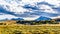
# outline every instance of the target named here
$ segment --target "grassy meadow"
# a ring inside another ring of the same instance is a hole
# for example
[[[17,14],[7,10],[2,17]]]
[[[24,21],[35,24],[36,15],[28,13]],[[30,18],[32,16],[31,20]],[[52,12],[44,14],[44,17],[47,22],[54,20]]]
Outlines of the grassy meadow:
[[[60,34],[60,24],[24,25],[23,24],[16,24],[16,23],[14,23],[12,24],[12,23],[10,23],[10,21],[8,21],[9,23],[7,24],[7,22],[4,24],[3,25],[0,25],[0,34]],[[12,21],[12,22],[15,22],[15,21]],[[0,24],[2,24],[0,23]],[[6,24],[7,24],[7,25]]]

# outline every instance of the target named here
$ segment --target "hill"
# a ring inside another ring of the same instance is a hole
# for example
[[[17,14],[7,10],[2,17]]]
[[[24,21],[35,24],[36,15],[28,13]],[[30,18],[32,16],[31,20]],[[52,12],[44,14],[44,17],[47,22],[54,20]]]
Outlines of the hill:
[[[6,20],[8,21],[4,21],[0,22],[0,25],[9,25],[16,24],[16,21],[14,20]]]

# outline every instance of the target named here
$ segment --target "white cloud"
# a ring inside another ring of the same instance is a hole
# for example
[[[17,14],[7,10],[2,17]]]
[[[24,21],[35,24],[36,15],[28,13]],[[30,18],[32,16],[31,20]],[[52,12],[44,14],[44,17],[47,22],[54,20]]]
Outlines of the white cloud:
[[[45,2],[48,2],[50,4],[55,5],[55,7],[56,7],[60,6],[60,0],[45,0]]]
[[[42,2],[42,1],[48,2],[49,4],[55,5],[55,7],[59,7],[60,5],[59,3],[60,3],[60,1],[57,1],[57,0],[22,0],[22,1],[19,1],[19,3],[18,3],[14,0],[12,1],[12,0],[10,1],[10,0],[5,1],[5,0],[0,0],[0,5],[3,5],[3,8],[9,11],[8,11],[15,12],[15,14],[23,14],[23,13],[28,11],[28,12],[33,12],[33,11],[29,11],[29,9],[26,9],[21,6],[27,5],[26,4],[30,4],[31,6],[35,6],[35,5],[38,6],[38,5],[36,5],[37,2]],[[44,9],[44,11],[43,12],[47,12],[47,13],[58,13],[58,12],[53,10],[52,8],[49,6],[48,5],[40,5],[40,8],[38,7],[39,9]],[[0,19],[5,19],[5,18],[11,19],[11,18],[15,18],[15,16],[12,15],[6,15],[6,14],[5,15],[0,15]],[[29,18],[29,17],[24,18],[25,20],[33,20],[39,17],[39,16],[36,16],[36,17],[32,18],[31,17]],[[10,3],[7,2],[7,1],[10,1]],[[7,5],[8,7],[5,6]],[[8,16],[10,16],[8,17]],[[8,8],[9,7],[9,8]]]
[[[39,9],[44,10],[41,12],[53,13],[58,13],[58,12],[53,10],[50,6],[46,5],[43,4],[42,6],[41,4]]]
[[[26,20],[34,20],[40,17],[41,16],[34,16],[36,17],[31,18],[33,17],[26,17],[22,19]]]
[[[20,4],[19,4],[14,0],[10,2],[12,3],[9,3],[3,0],[0,0],[0,4],[5,5],[3,6],[6,10],[17,13],[22,13],[27,11],[30,12],[28,10],[30,9],[25,9],[21,6],[23,6],[28,3],[28,4],[32,4],[30,5],[35,6],[36,4],[34,3],[41,2],[44,0],[22,0]],[[52,11],[54,10],[50,7],[46,5],[41,5],[41,8],[39,9],[45,9],[44,13],[45,12],[52,13],[58,13],[56,11]],[[51,1],[53,0],[45,0],[45,2],[47,2],[55,5],[59,3],[59,2],[55,0]],[[8,5],[9,7],[9,8],[5,6]],[[10,0],[8,0],[8,1],[9,1]],[[38,6],[39,5],[37,5],[37,6]],[[49,10],[48,11],[48,9],[49,9]]]
[[[53,19],[60,18],[60,16],[55,16],[57,17],[49,17]]]
[[[2,14],[4,15],[0,15],[0,20],[4,19],[8,18],[7,19],[18,18],[12,15]]]

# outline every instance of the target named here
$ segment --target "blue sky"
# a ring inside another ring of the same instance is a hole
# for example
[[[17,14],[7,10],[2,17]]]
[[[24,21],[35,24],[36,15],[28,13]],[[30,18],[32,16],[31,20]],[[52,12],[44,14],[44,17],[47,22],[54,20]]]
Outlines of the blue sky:
[[[60,1],[58,0],[52,0],[54,1],[50,0],[0,0],[0,18],[3,19],[8,18],[6,19],[18,18],[22,18],[26,20],[34,20],[42,16],[44,17],[53,18],[57,18],[58,17],[59,19],[60,15]]]

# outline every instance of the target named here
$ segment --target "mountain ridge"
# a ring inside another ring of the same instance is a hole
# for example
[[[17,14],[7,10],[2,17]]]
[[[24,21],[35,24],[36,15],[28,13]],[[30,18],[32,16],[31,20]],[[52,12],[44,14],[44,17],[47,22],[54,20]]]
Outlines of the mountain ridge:
[[[44,17],[42,16],[38,18],[34,21],[46,20],[50,20],[52,19],[48,17]]]

